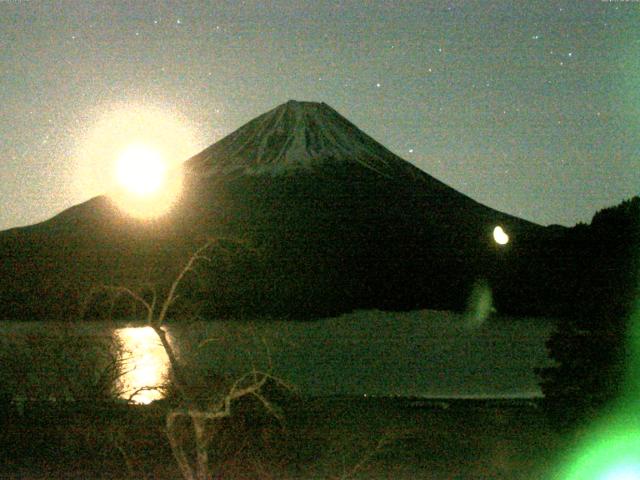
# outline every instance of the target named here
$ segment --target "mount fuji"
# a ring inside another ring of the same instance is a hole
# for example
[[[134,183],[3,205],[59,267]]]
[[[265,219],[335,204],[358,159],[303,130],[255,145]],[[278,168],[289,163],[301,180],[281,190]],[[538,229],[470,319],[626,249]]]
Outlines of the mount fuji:
[[[183,285],[183,296],[205,316],[278,315],[304,318],[337,314],[359,308],[409,310],[422,308],[463,309],[472,286],[481,278],[506,289],[504,309],[517,304],[527,310],[513,286],[536,245],[550,234],[547,228],[489,208],[460,193],[392,153],[324,103],[290,101],[254,119],[183,163],[184,193],[171,212],[151,223],[129,218],[102,195],[75,206],[40,224],[0,232],[0,317],[24,319],[69,318],[86,306],[87,295],[94,285],[109,284],[133,286],[148,283],[167,285],[192,251],[212,236],[241,240],[248,250],[234,248],[213,259]],[[498,247],[490,235],[499,224],[513,239],[506,247]]]
[[[408,163],[403,161],[359,129],[325,103],[299,102],[292,100],[258,117],[194,157],[187,163],[198,174],[207,176],[240,172],[247,174],[257,174],[264,173],[279,174],[298,169],[311,169],[320,167],[326,162],[342,164],[357,164],[390,179],[417,175],[417,170]]]

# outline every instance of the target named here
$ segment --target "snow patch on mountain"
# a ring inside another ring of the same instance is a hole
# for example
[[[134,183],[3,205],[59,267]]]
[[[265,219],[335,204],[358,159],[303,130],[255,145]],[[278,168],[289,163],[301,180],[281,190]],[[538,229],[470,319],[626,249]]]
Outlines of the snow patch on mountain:
[[[203,177],[236,172],[254,174],[264,173],[279,174],[300,168],[311,169],[325,162],[355,162],[386,177],[409,176],[416,177],[417,169],[391,152],[359,129],[333,109],[324,103],[302,102],[292,100],[256,118],[189,160],[187,166],[189,170]]]

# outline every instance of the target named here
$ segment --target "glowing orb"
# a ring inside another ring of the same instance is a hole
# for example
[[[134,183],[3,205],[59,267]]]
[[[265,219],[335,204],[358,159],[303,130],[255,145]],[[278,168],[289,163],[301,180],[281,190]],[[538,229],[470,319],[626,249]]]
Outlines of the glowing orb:
[[[119,184],[136,195],[143,196],[152,194],[160,189],[163,185],[166,179],[167,169],[167,165],[160,152],[143,144],[133,144],[123,151],[118,158],[116,168],[116,176]]]
[[[129,215],[141,219],[146,219],[158,217],[166,213],[179,198],[182,187],[182,173],[180,167],[175,165],[170,171],[159,153],[145,147],[134,146],[122,154],[117,162],[114,175],[117,180],[117,186],[107,193],[112,201],[123,211]]]
[[[126,214],[141,219],[157,217],[167,212],[179,198],[182,187],[181,163],[199,151],[201,147],[195,140],[196,128],[184,117],[177,112],[156,106],[130,103],[121,103],[107,108],[97,106],[95,111],[87,113],[87,128],[76,148],[74,169],[78,193],[83,199],[105,194]]]
[[[501,226],[496,226],[493,231],[493,237],[495,242],[500,245],[506,245],[509,241],[509,235],[505,232]]]

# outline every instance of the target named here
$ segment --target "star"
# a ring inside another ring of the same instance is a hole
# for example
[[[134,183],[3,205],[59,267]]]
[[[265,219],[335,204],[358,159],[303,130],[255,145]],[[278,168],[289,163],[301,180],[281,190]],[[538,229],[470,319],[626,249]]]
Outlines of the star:
[[[196,6],[183,9],[167,8],[166,2],[151,2],[124,16],[121,6],[102,6],[99,15],[60,2],[61,16],[46,8],[35,15],[15,18],[25,35],[16,34],[17,43],[8,50],[11,81],[2,83],[20,125],[39,118],[41,130],[11,132],[0,144],[0,157],[11,158],[15,145],[33,143],[34,148],[42,148],[46,126],[74,126],[75,115],[91,122],[90,116],[75,113],[87,109],[97,97],[100,105],[146,102],[184,109],[183,114],[197,118],[199,146],[211,143],[209,117],[226,132],[288,96],[325,101],[381,141],[399,145],[409,159],[426,164],[442,154],[445,165],[455,165],[451,145],[487,161],[495,160],[477,139],[486,130],[491,132],[491,140],[520,160],[529,145],[548,144],[541,157],[571,157],[595,144],[596,148],[575,167],[583,168],[598,157],[607,158],[611,149],[623,150],[625,159],[639,149],[631,127],[622,119],[629,111],[612,108],[607,89],[598,88],[619,71],[618,57],[605,52],[622,50],[627,37],[619,32],[633,32],[633,20],[621,14],[626,10],[623,0],[596,6],[599,2],[539,2],[529,11],[505,4],[495,8],[507,19],[518,18],[488,32],[487,12],[460,7],[450,0],[432,8],[420,8],[417,2],[399,2],[395,11],[362,11],[346,2],[320,2],[304,20],[304,29],[281,28],[299,13],[296,9],[258,9],[245,26],[243,14],[213,2],[194,2]],[[386,131],[374,122],[378,112],[389,104],[408,115],[405,122]],[[567,128],[578,118],[584,118],[584,134],[574,140],[581,147],[567,150],[556,130]],[[52,132],[47,145],[62,159],[68,145]],[[454,172],[442,166],[438,171],[456,187],[457,175],[473,178],[472,169]],[[407,145],[414,138],[426,138],[437,129],[436,146]],[[104,82],[86,82],[99,66],[105,65]],[[55,43],[33,63],[32,47]],[[211,101],[228,98],[224,113],[213,112]],[[267,61],[279,49],[290,52],[274,65]],[[626,129],[607,135],[606,123]],[[49,124],[47,118],[60,110],[67,112]],[[19,106],[34,105],[33,118]],[[507,210],[519,207],[515,202],[496,206]],[[120,62],[129,55],[144,64]],[[45,73],[47,78],[24,85],[23,78],[40,79]],[[353,18],[360,18],[362,28],[353,29]],[[549,207],[563,215],[560,203]],[[412,108],[416,98],[423,104],[421,109]],[[386,27],[383,36],[378,29],[381,19]],[[281,74],[288,71],[307,72],[293,76]],[[19,2],[27,15],[29,2]],[[519,201],[525,202],[528,192],[521,192]],[[589,50],[582,51],[581,43],[589,42]],[[620,169],[632,162],[620,159]],[[402,129],[406,125],[415,126],[415,132]],[[556,220],[571,222],[569,214]],[[331,29],[324,28],[327,21],[335,22]],[[488,171],[502,172],[504,165]],[[56,93],[55,86],[69,85]],[[366,57],[367,61],[345,61]],[[186,88],[182,97],[174,93]],[[41,102],[50,96],[55,102]],[[0,127],[9,121],[2,117]]]

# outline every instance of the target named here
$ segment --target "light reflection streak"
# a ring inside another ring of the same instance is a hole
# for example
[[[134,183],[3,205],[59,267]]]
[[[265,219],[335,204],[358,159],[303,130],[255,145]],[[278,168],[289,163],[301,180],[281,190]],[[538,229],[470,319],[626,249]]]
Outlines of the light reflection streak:
[[[123,360],[123,372],[119,380],[120,384],[121,398],[130,399],[135,403],[148,404],[155,400],[163,398],[163,394],[159,387],[165,383],[168,374],[169,360],[156,334],[152,328],[148,327],[130,327],[117,329],[114,333],[126,353],[126,357]]]

